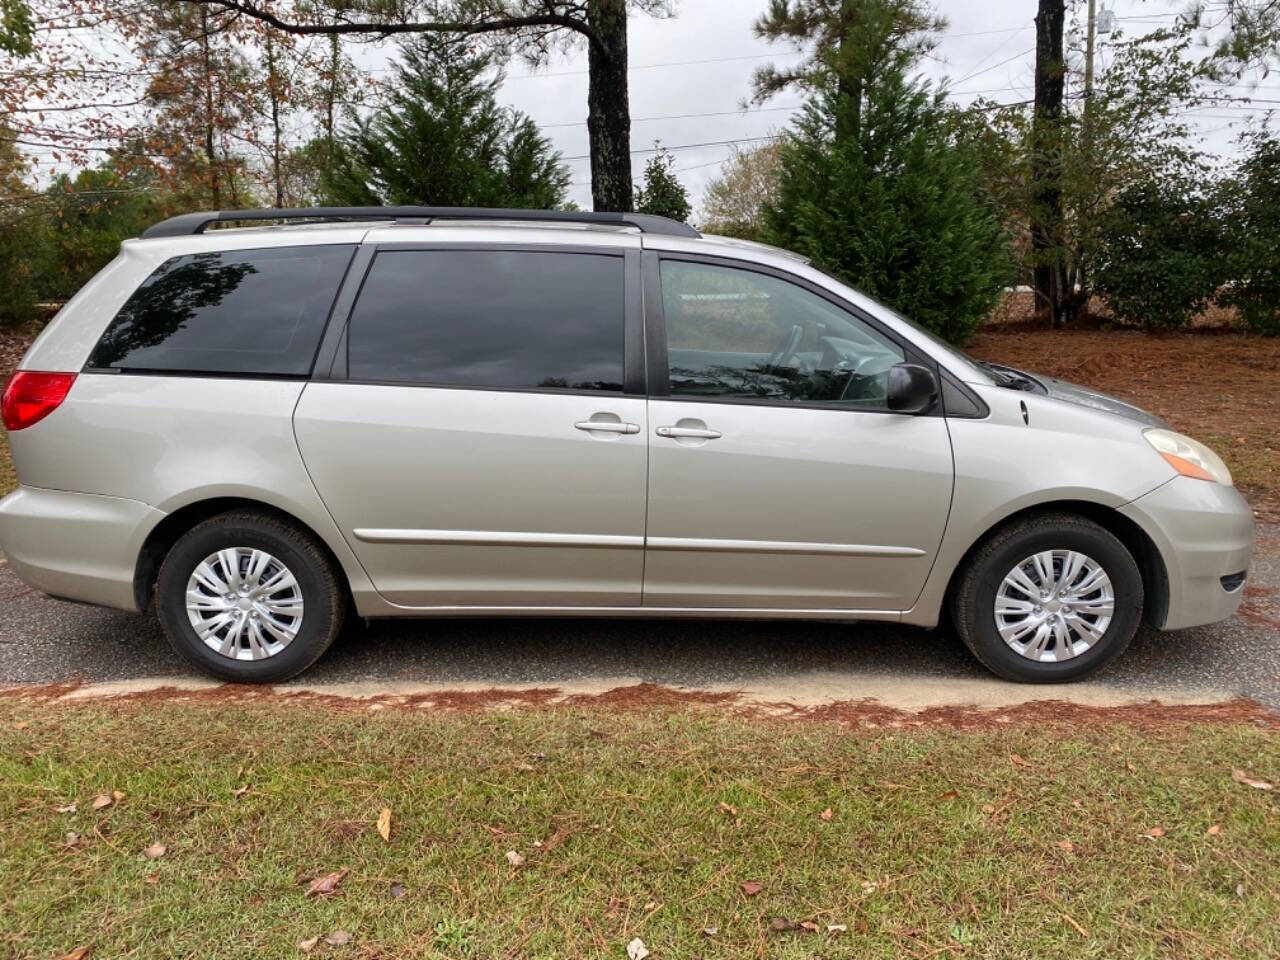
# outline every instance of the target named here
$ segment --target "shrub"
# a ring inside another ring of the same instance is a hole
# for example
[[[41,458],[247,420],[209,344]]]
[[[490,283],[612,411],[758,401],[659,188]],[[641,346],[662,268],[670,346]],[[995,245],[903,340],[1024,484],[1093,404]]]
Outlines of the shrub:
[[[1118,196],[1105,216],[1093,279],[1094,289],[1105,298],[1117,320],[1149,330],[1175,329],[1185,326],[1210,303],[1228,275],[1223,224],[1215,201],[1176,179],[1133,186]]]

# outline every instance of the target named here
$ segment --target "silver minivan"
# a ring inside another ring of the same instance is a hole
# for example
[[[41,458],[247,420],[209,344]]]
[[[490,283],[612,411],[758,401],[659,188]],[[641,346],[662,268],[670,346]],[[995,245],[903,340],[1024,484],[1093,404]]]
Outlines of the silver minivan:
[[[20,578],[52,596],[140,612],[153,605],[175,649],[202,670],[233,681],[282,681],[316,662],[352,614],[363,618],[519,615],[877,620],[931,627],[946,617],[980,661],[1003,678],[1034,682],[1079,679],[1120,655],[1142,620],[1167,631],[1225,619],[1238,608],[1253,546],[1253,517],[1217,455],[1143,411],[1096,392],[1009,368],[979,364],[787,251],[701,234],[682,224],[642,215],[436,208],[333,208],[188,214],[152,226],[80,291],[37,338],[3,393],[3,412],[21,485],[0,504],[0,543]]]

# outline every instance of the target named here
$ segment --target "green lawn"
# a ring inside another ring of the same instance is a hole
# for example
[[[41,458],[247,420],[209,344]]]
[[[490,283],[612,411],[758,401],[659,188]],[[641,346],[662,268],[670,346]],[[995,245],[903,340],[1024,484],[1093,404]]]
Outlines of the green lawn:
[[[298,942],[322,937],[313,954],[338,957],[626,957],[626,944],[639,936],[655,957],[1259,957],[1280,955],[1280,821],[1276,793],[1234,781],[1233,769],[1274,781],[1280,771],[1280,739],[1254,725],[1004,724],[985,731],[850,729],[830,723],[751,719],[720,709],[520,708],[510,712],[469,713],[233,702],[127,702],[55,706],[0,699],[0,956],[49,959],[85,945],[94,957],[302,957]],[[339,869],[348,871],[331,897],[305,896],[309,881]],[[380,838],[375,824],[383,807],[391,809],[390,842]],[[338,929],[353,936],[344,947],[323,942]],[[123,794],[95,812],[93,796]],[[153,842],[167,847],[157,860],[143,854]]]

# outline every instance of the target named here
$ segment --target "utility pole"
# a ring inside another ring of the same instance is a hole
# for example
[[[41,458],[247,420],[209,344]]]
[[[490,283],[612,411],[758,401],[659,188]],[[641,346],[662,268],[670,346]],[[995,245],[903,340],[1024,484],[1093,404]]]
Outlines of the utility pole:
[[[1093,93],[1096,24],[1096,0],[1088,0],[1085,72],[1084,73],[1084,111],[1087,129],[1090,110],[1090,101]]]

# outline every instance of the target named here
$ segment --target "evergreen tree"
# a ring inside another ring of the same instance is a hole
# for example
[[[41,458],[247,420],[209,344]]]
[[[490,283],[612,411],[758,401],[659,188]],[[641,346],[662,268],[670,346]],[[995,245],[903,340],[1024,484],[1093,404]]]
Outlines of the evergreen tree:
[[[993,209],[983,200],[977,161],[971,149],[956,137],[943,96],[909,74],[921,49],[919,41],[901,30],[901,0],[844,0],[842,7],[859,6],[858,27],[850,30],[827,58],[827,70],[811,72],[807,84],[813,91],[794,132],[782,142],[778,198],[765,211],[765,239],[802,253],[822,267],[952,342],[964,343],[996,303],[1010,274],[1008,240]]]
[[[635,195],[637,212],[662,216],[681,222],[687,221],[691,213],[691,205],[686,190],[673,173],[674,157],[664,148],[659,148],[657,154],[648,161],[645,168],[643,184],[637,187]]]
[[[353,114],[335,144],[334,157],[325,179],[329,202],[340,205],[417,204],[502,207],[556,207],[564,204],[570,177],[559,156],[528,117],[500,106],[494,96],[502,77],[487,74],[492,66],[492,53],[469,53],[461,43],[434,35],[424,35],[405,45],[386,104],[364,121]]]

